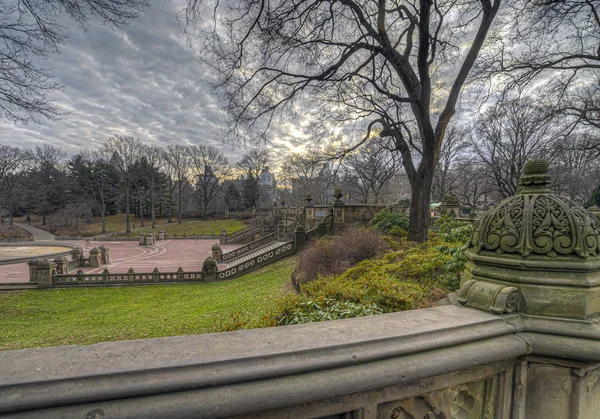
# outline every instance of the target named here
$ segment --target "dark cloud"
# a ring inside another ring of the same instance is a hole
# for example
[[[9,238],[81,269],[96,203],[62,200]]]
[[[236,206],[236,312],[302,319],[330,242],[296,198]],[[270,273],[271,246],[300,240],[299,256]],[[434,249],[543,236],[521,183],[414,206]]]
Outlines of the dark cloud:
[[[53,67],[57,82],[63,83],[65,88],[53,94],[53,98],[68,114],[58,121],[41,124],[19,125],[0,123],[0,143],[25,147],[45,142],[63,147],[69,154],[97,147],[112,134],[131,134],[148,143],[163,145],[174,143],[211,144],[220,147],[234,163],[244,151],[242,147],[223,144],[220,128],[222,118],[218,104],[211,96],[206,85],[200,80],[205,70],[188,47],[176,18],[177,2],[156,0],[146,14],[133,22],[126,29],[115,31],[94,23],[85,31],[72,22],[64,22],[69,30],[69,40],[60,53],[53,56],[43,65]],[[280,137],[273,142],[273,154],[276,161],[300,143],[283,128],[279,128]]]

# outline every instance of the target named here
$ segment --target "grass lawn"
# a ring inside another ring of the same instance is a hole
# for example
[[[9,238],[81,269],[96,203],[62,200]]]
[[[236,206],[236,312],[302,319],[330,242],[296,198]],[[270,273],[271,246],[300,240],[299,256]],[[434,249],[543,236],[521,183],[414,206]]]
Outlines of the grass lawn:
[[[225,282],[176,285],[127,286],[116,288],[81,288],[0,292],[0,351],[45,346],[93,344],[99,342],[206,333],[216,321],[229,317],[232,312],[248,313],[259,318],[266,312],[275,298],[287,292],[287,283],[294,268],[295,258],[289,258],[240,278]]]
[[[225,230],[230,234],[248,226],[239,220],[232,219],[228,220],[203,220],[185,221],[181,224],[175,223],[158,225],[158,221],[155,231],[164,230],[169,234],[174,234],[183,235],[184,232],[189,235],[192,234],[211,233],[220,234],[221,230]],[[141,233],[148,233],[152,228],[146,228],[144,229],[139,229],[128,234],[124,234],[121,236],[136,237]]]
[[[212,233],[219,234],[223,228],[230,234],[247,226],[239,220],[200,220],[184,221],[181,225],[177,223],[176,218],[173,218],[173,223],[169,224],[167,218],[156,218],[156,230],[165,230],[170,234],[176,233],[181,234],[185,233],[189,234]],[[101,218],[95,216],[91,224],[83,225],[81,231],[77,232],[58,227],[56,234],[60,235],[66,235],[83,236],[87,237],[101,235]],[[106,229],[107,233],[122,231],[126,229],[126,214],[111,215],[106,217]],[[145,218],[145,224],[148,228],[140,229],[142,219],[131,216],[132,228],[135,225],[138,229],[129,234],[122,234],[121,237],[136,237],[142,232],[150,232],[151,218]],[[49,230],[50,224],[50,215],[46,226],[41,227],[42,219],[40,215],[31,215],[31,225]],[[16,222],[24,222],[25,217],[15,218]]]

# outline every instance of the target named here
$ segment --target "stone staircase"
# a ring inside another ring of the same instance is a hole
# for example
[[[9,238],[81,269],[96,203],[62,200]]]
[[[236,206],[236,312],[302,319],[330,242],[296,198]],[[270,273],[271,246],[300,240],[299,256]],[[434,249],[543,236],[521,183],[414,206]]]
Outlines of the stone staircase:
[[[248,253],[227,262],[224,268],[225,269],[244,263],[257,257],[262,255],[267,254],[275,250],[288,242],[281,241],[275,241]]]

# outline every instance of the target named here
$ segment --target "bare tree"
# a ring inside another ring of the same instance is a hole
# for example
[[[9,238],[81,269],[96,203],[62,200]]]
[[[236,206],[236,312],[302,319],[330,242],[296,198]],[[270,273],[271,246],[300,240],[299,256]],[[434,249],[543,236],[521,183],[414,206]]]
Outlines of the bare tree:
[[[537,105],[530,99],[521,99],[499,104],[485,112],[477,122],[474,134],[471,140],[471,144],[480,162],[487,166],[495,181],[498,192],[503,199],[513,195],[516,191],[517,183],[526,162],[533,157],[545,157],[556,140],[561,137],[563,131],[558,125],[554,115],[546,109]]]
[[[306,154],[292,153],[286,157],[281,168],[281,180],[287,184],[287,189],[291,191],[294,202],[289,203],[299,206],[305,204],[305,199],[309,194],[315,201],[315,203],[325,204],[328,196],[333,193],[334,176],[331,170],[330,163],[323,160],[322,156],[311,153]]]
[[[96,208],[101,218],[102,234],[106,234],[106,220],[107,204],[110,198],[112,200],[118,181],[118,175],[107,158],[99,152],[96,151],[92,152],[83,152],[76,155],[71,158],[68,163],[70,173],[84,195],[87,196]]]
[[[494,78],[493,86],[497,89],[502,81],[507,91],[527,91],[529,95],[543,96],[548,103],[554,103],[555,111],[571,116],[572,127],[582,124],[596,128],[600,128],[600,51],[600,2],[590,0],[515,0],[507,3],[496,30],[489,38],[488,45],[478,63],[477,75],[487,80],[491,74]]]
[[[248,1],[202,2],[190,0],[184,13],[189,25],[202,16],[203,10],[214,8],[215,29],[206,35],[203,59],[215,69],[216,84],[226,103],[233,134],[246,136],[258,130],[265,136],[275,116],[288,113],[287,118],[298,118],[293,108],[302,101],[302,111],[319,120],[328,134],[337,137],[359,129],[366,134],[361,140],[340,151],[346,153],[372,139],[374,131],[383,137],[392,137],[412,187],[412,201],[408,239],[421,242],[427,239],[430,197],[433,175],[447,127],[454,114],[460,93],[486,38],[500,5],[500,0],[460,1],[441,1],[425,0],[402,2],[395,0],[372,2],[360,0],[290,2],[285,0],[262,2]]]
[[[374,199],[372,203],[379,204],[379,198],[383,188],[387,186],[388,182],[399,172],[400,166],[397,153],[392,152],[387,146],[386,141],[382,139],[377,139],[362,147],[359,152],[348,155],[345,161],[345,165],[349,170],[351,174],[356,174],[356,180],[355,185],[362,195],[364,204],[369,203],[371,197]]]
[[[590,201],[593,191],[600,183],[600,158],[592,153],[588,151],[588,144],[597,144],[600,140],[588,134],[581,134],[579,135],[574,135],[572,140],[567,141],[566,139],[558,144],[555,150],[556,158],[554,163],[555,169],[553,179],[558,178],[558,181],[553,181],[554,188],[561,187],[561,190],[554,191],[568,194],[570,199],[585,204]]]
[[[497,188],[493,177],[488,168],[484,165],[470,161],[472,159],[466,158],[456,164],[454,171],[461,176],[453,176],[455,179],[451,185],[460,202],[464,205],[469,207],[473,210],[484,209],[492,202],[497,194]]]
[[[60,20],[66,15],[84,27],[92,20],[113,27],[121,27],[140,13],[148,4],[147,0],[3,0],[0,15],[0,36],[2,40],[0,47],[0,119],[17,122],[30,122],[56,118],[61,112],[48,95],[50,91],[62,87],[52,80],[52,70],[40,65],[40,59],[46,59],[51,54],[59,51],[61,45],[67,41],[67,34]]]
[[[42,214],[42,225],[46,225],[48,212],[57,208],[52,208],[52,203],[62,198],[59,195],[61,189],[64,189],[61,183],[64,179],[64,174],[61,170],[61,166],[66,158],[66,153],[58,147],[48,144],[35,146],[31,153],[31,159],[32,163],[31,172],[31,179],[32,183],[30,186],[35,197],[35,203],[41,208]]]
[[[17,148],[4,145],[0,145],[0,196],[2,196],[3,206],[6,206],[9,213],[9,222],[12,226],[14,214],[17,204],[18,188],[22,186],[22,182],[27,170],[27,164],[31,158],[29,154]]]
[[[106,140],[102,146],[102,152],[110,161],[113,166],[120,174],[122,186],[122,193],[125,198],[126,224],[126,232],[131,232],[130,207],[130,198],[131,190],[134,180],[134,167],[139,157],[142,144],[139,140],[131,136],[127,136],[115,135]]]
[[[459,157],[469,146],[468,134],[465,129],[459,128],[452,126],[449,130],[443,143],[439,153],[439,160],[434,175],[432,196],[434,201],[439,202],[447,195],[449,186],[452,185],[461,174],[460,168],[464,166],[458,166],[457,170],[451,170]]]
[[[181,145],[168,145],[165,151],[166,164],[167,168],[166,171],[169,177],[170,186],[176,186],[177,190],[178,214],[178,223],[181,225],[183,217],[183,196],[189,184],[190,183],[186,182],[189,172],[190,159],[188,147]],[[171,218],[171,208],[169,203],[169,221]]]
[[[260,190],[259,185],[260,181],[260,177],[264,169],[268,167],[269,161],[269,150],[265,147],[254,147],[244,154],[237,166],[237,168],[244,172],[245,178],[245,183],[246,195],[252,194],[253,196],[247,198],[251,205],[254,204],[258,206],[260,199]]]
[[[156,224],[156,214],[155,210],[156,206],[156,191],[159,171],[163,154],[162,149],[156,146],[143,146],[143,155],[147,164],[147,174],[150,196],[151,220],[152,228],[155,228]]]
[[[190,176],[193,178],[193,182],[198,186],[198,193],[203,213],[203,217],[207,217],[209,206],[222,190],[223,185],[222,181],[232,173],[227,159],[220,150],[214,147],[205,145],[199,146],[190,146],[189,149],[191,166],[190,167]]]

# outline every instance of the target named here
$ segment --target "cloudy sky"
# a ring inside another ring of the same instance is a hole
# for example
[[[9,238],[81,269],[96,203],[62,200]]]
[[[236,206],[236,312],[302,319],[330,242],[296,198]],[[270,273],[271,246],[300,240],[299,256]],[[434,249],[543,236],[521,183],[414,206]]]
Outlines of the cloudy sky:
[[[39,124],[17,125],[10,123],[0,123],[0,143],[27,148],[45,142],[63,147],[70,155],[80,150],[94,148],[112,134],[133,135],[149,143],[164,145],[171,143],[211,144],[221,148],[233,163],[245,152],[242,146],[223,143],[219,127],[220,122],[219,106],[211,96],[206,85],[201,82],[204,69],[187,45],[176,17],[177,1],[153,0],[151,9],[124,30],[112,30],[97,24],[90,24],[86,32],[70,20],[63,24],[68,25],[69,39],[59,55],[54,55],[43,65],[53,67],[57,82],[64,84],[64,88],[51,96],[68,114],[58,121]],[[303,141],[284,129],[272,141],[274,162],[290,151],[298,150]]]

